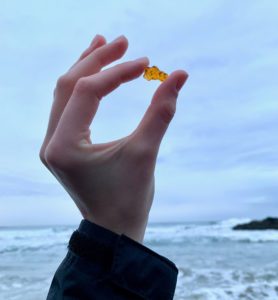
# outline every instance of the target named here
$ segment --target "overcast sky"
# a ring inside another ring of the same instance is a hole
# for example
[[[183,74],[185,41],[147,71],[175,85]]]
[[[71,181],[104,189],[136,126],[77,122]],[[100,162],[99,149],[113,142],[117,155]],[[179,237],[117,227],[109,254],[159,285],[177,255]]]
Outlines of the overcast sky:
[[[278,215],[278,59],[278,1],[146,1],[91,1],[4,1],[0,1],[0,118],[1,122],[0,135],[0,225],[61,224],[76,224],[82,218],[69,196],[39,160],[39,150],[45,134],[52,101],[52,94],[57,78],[68,69],[97,33],[104,35],[109,41],[124,33],[129,40],[129,49],[121,61],[148,55],[151,63],[168,72],[178,69],[184,69],[191,75],[179,97],[176,114],[161,144],[156,171],[156,191],[150,221],[174,221],[217,220],[236,217],[262,218],[268,215]],[[142,77],[121,87],[102,101],[92,127],[95,143],[104,142],[128,135],[139,123],[159,82],[147,82]]]

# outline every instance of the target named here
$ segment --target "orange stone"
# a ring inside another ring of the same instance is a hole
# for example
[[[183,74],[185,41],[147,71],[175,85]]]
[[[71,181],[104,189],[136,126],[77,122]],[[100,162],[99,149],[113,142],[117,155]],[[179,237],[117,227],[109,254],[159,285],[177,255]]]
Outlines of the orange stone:
[[[154,66],[150,67],[146,67],[145,70],[143,77],[147,80],[156,80],[165,81],[168,76],[168,74],[162,71],[160,71],[158,67]]]

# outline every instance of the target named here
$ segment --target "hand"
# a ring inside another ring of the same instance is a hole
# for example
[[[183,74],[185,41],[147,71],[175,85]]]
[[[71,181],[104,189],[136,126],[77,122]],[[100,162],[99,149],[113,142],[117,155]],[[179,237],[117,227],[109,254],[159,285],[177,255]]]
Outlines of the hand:
[[[103,36],[97,35],[87,50],[83,53],[78,61],[64,75],[59,78],[54,94],[54,99],[46,135],[40,150],[40,158],[45,165],[63,186],[75,202],[84,218],[119,234],[124,234],[137,241],[142,243],[154,195],[155,182],[154,177],[155,165],[160,143],[175,112],[178,93],[188,77],[185,71],[175,71],[159,87],[155,93],[150,105],[137,128],[128,136],[107,143],[97,144],[92,143],[90,137],[90,125],[96,113],[101,99],[125,82],[133,80],[141,75],[148,64],[148,59],[144,58],[119,64],[105,70],[101,71],[103,67],[122,57],[128,46],[128,40],[122,36],[112,42],[107,44]]]

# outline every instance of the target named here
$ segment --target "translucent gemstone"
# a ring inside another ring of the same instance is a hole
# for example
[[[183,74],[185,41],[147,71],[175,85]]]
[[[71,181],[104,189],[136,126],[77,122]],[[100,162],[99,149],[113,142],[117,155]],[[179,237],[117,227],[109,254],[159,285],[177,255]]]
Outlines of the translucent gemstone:
[[[143,77],[147,80],[156,80],[165,81],[168,76],[168,74],[162,71],[160,71],[158,67],[154,66],[150,67],[146,67],[145,70]]]

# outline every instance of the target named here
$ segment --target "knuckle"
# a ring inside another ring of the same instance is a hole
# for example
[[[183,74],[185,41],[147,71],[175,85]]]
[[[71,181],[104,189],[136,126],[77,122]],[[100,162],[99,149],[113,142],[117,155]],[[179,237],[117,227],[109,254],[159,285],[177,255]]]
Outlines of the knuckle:
[[[66,161],[65,158],[64,151],[63,151],[61,146],[55,143],[51,143],[46,147],[44,155],[44,160],[45,158],[46,163],[52,167],[60,168],[64,166]]]
[[[166,102],[162,104],[158,107],[158,113],[163,121],[167,124],[169,124],[173,118],[175,114],[176,110],[176,108],[174,104],[169,102]]]
[[[94,58],[94,61],[97,66],[97,70],[98,69],[105,65],[106,64],[106,60],[104,54],[103,49],[99,48],[95,50],[93,54]]]
[[[75,81],[72,76],[67,73],[58,78],[56,86],[56,89],[65,90],[72,89],[74,87]]]
[[[87,93],[93,91],[94,89],[94,83],[86,78],[80,78],[77,82],[75,86],[75,92],[79,94]]]
[[[41,148],[39,152],[39,157],[42,163],[45,165],[47,164],[45,157],[45,149],[43,148]]]

